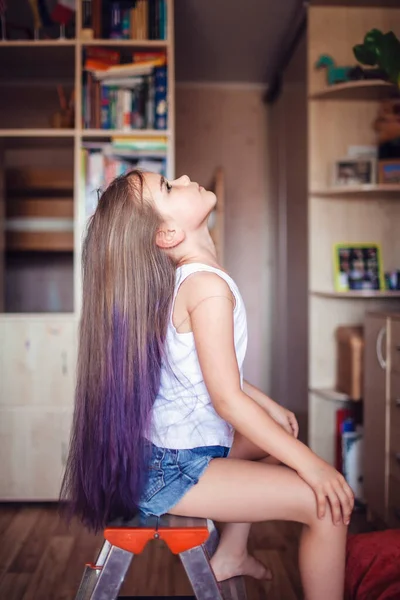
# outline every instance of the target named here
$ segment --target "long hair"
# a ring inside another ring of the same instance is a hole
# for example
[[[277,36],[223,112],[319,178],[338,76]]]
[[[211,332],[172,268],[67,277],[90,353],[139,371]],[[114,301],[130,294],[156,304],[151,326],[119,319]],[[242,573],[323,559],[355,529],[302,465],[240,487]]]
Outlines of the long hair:
[[[161,219],[154,206],[143,195],[144,179],[141,171],[133,171],[114,180],[101,196],[96,210],[89,222],[83,248],[83,301],[80,329],[75,406],[68,459],[61,490],[61,499],[67,501],[66,507],[69,517],[75,515],[90,529],[97,530],[116,517],[131,518],[137,511],[136,506],[144,484],[147,445],[144,436],[150,425],[151,409],[159,389],[161,365],[174,288],[175,266],[171,258],[156,245],[155,238]]]

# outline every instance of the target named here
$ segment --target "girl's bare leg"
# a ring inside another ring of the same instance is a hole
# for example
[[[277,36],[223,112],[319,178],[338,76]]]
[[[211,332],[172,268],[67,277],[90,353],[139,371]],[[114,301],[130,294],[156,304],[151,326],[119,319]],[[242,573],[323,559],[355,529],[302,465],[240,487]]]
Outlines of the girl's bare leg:
[[[270,569],[266,568],[262,563],[248,553],[248,539],[252,523],[226,523],[223,528],[218,547],[211,560],[211,564],[217,581],[223,581],[229,578],[240,575],[246,575],[251,576],[257,579],[263,579],[270,580],[272,576]],[[263,450],[256,446],[246,438],[237,432],[236,432],[229,458],[245,459],[250,460],[260,460],[269,464],[280,464],[274,457],[267,456]]]
[[[261,522],[268,520],[287,520],[300,522],[305,525],[301,538],[299,553],[299,566],[306,600],[343,600],[345,557],[345,551],[347,528],[342,522],[334,526],[329,506],[324,519],[318,519],[314,492],[295,472],[287,467],[231,458],[231,459],[214,459],[199,481],[170,512],[177,515],[207,518],[222,522],[235,523]]]

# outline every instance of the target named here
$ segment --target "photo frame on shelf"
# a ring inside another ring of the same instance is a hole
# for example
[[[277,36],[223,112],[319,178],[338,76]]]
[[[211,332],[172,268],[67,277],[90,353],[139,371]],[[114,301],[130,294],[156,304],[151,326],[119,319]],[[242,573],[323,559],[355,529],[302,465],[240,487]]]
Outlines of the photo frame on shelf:
[[[370,185],[376,183],[376,161],[374,158],[364,157],[359,157],[355,158],[349,157],[345,157],[334,162],[333,169],[332,185],[338,187],[364,185]]]
[[[381,247],[376,243],[338,243],[334,245],[334,287],[336,292],[363,291],[369,291],[384,290],[385,286]]]
[[[399,159],[387,160],[380,160],[378,164],[378,182],[381,184],[395,184],[400,185],[400,157]]]

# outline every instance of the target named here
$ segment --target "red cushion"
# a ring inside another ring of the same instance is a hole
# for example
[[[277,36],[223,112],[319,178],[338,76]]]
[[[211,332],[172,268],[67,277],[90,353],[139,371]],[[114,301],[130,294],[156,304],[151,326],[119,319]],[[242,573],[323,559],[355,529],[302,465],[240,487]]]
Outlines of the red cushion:
[[[353,535],[348,538],[346,557],[346,569],[345,600],[400,600],[400,530],[387,530],[369,533]]]

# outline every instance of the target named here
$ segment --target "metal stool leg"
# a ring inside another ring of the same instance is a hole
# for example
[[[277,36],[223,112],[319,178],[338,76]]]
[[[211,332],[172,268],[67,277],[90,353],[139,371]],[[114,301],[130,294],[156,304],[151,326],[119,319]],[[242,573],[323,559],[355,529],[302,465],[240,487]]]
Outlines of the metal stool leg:
[[[183,552],[179,555],[191,584],[197,600],[223,600],[220,589],[209,562],[206,550],[204,546],[199,546]]]
[[[245,582],[243,577],[235,577],[225,581],[220,584],[224,600],[247,600],[247,595]]]
[[[219,535],[217,530],[213,521],[208,519],[207,524],[209,532],[209,537],[206,541],[204,545],[208,555],[210,559],[213,556],[218,546],[219,540]]]
[[[243,577],[235,577],[219,584],[222,594],[224,600],[247,600],[247,596],[245,582]],[[219,542],[219,534],[212,520],[208,520],[207,523],[210,535],[204,545],[209,558],[211,558],[215,552]]]
[[[97,581],[100,570],[95,567],[102,567],[111,548],[111,544],[107,541],[105,541],[93,566],[89,565],[86,566],[82,578],[81,582],[74,600],[90,600],[92,594]]]
[[[90,600],[114,600],[116,599],[134,555],[132,553],[112,545],[104,562],[103,567],[98,576],[97,581]]]
[[[82,580],[76,596],[75,600],[115,600],[123,583],[125,576],[134,555],[120,548],[113,546],[107,541],[105,541],[94,566],[86,566]]]

